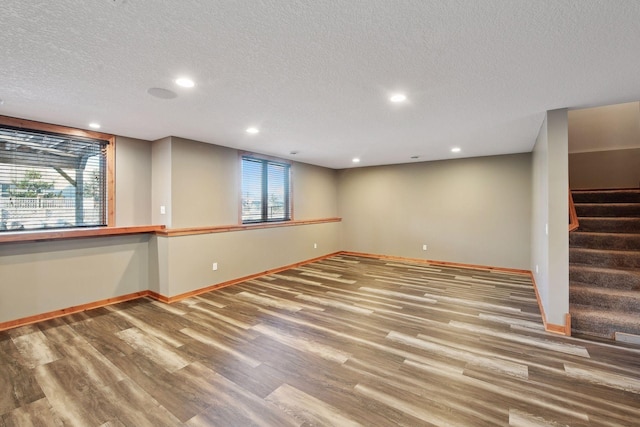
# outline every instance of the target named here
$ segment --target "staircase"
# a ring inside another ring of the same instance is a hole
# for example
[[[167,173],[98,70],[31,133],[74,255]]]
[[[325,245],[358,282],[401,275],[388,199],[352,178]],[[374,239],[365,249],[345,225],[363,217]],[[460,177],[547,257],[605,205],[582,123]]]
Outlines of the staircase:
[[[573,334],[581,334],[616,340],[616,333],[639,335],[636,339],[640,340],[640,189],[632,190],[574,190],[572,193],[579,222],[579,229],[570,233],[569,265],[570,293],[570,309]],[[627,339],[628,335],[619,336],[618,339]],[[634,342],[637,337],[631,337]]]

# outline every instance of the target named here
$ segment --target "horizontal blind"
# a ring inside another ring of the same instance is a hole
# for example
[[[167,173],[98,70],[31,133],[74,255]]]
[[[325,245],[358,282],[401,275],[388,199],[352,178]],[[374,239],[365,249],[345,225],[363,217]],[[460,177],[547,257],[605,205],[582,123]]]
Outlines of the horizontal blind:
[[[241,218],[243,223],[249,223],[290,220],[290,164],[249,156],[242,156],[242,170],[242,213]]]
[[[280,221],[289,219],[288,194],[288,175],[289,165],[270,162],[267,165],[267,198],[268,204],[267,221]]]
[[[242,157],[242,222],[258,222],[262,221],[263,211],[263,199],[262,182],[263,166],[262,161],[248,157]]]
[[[8,127],[0,127],[0,231],[34,230],[52,228],[67,228],[106,225],[107,220],[106,157],[107,141],[88,139]]]

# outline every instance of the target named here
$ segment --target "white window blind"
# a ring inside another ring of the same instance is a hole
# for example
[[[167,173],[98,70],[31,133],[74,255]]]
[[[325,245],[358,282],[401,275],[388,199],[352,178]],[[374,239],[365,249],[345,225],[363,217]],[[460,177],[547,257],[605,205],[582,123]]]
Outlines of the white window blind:
[[[242,223],[253,223],[277,221],[286,221],[291,219],[290,196],[290,164],[251,156],[242,156],[241,166],[242,170],[242,195],[241,199],[242,209]]]
[[[107,141],[1,126],[0,131],[0,232],[7,231],[30,230],[53,228],[69,228],[107,225]]]

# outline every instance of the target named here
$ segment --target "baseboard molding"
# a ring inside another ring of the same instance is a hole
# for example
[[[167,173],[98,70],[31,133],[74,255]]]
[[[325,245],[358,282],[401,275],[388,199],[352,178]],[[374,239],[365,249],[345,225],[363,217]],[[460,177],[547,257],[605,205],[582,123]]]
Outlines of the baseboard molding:
[[[500,267],[482,265],[459,263],[426,259],[405,257],[394,256],[348,251],[342,251],[337,254],[344,255],[348,255],[372,258],[422,263],[432,265],[471,269],[502,272],[525,275],[529,275],[532,273],[528,270]]]
[[[571,317],[570,313],[565,313],[565,324],[561,325],[549,323],[547,322],[546,315],[544,309],[535,279],[535,277],[532,272],[529,272],[533,285],[536,297],[537,303],[539,307],[544,325],[545,331],[552,333],[559,334],[567,336],[571,336]]]
[[[342,252],[336,252],[284,266],[254,274],[234,279],[181,294],[175,296],[169,297],[150,291],[150,296],[158,300],[169,304],[191,297],[246,281],[255,279],[263,276],[280,272],[289,269],[298,267],[310,263],[332,257],[341,253]]]
[[[340,254],[340,252],[336,252],[325,255],[258,273],[246,276],[174,296],[169,297],[153,291],[147,290],[75,306],[9,321],[0,323],[0,331],[11,329],[39,322],[114,304],[146,297],[150,297],[162,302],[169,304],[191,297],[246,281],[258,278],[267,275],[272,274],[331,257]]]
[[[415,262],[427,264],[460,268],[478,269],[486,271],[492,271],[527,275],[531,277],[537,301],[542,317],[545,330],[549,332],[571,336],[571,320],[569,312],[565,316],[565,325],[559,325],[548,323],[532,271],[518,269],[430,260],[347,251],[339,251],[318,257],[272,269],[209,286],[170,297],[153,291],[147,290],[71,307],[0,323],[0,331],[10,329],[35,323],[114,304],[146,297],[150,297],[164,303],[170,304],[181,300],[257,278],[332,257],[337,255],[356,256],[380,259]]]
[[[94,309],[111,305],[118,303],[142,298],[150,295],[150,291],[141,291],[120,296],[89,303],[52,311],[40,314],[0,323],[0,331],[6,330],[39,322]]]

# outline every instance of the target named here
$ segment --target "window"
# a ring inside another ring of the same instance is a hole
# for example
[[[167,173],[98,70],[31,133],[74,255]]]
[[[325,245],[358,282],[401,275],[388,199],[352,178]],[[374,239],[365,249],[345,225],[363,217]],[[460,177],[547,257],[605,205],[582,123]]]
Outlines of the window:
[[[248,155],[243,155],[241,161],[242,176],[241,217],[242,223],[254,223],[278,221],[287,221],[291,219],[290,185],[290,164],[280,161]]]
[[[0,215],[0,232],[57,228],[91,227],[113,225],[113,165],[114,139],[111,135],[74,129],[0,116]]]

